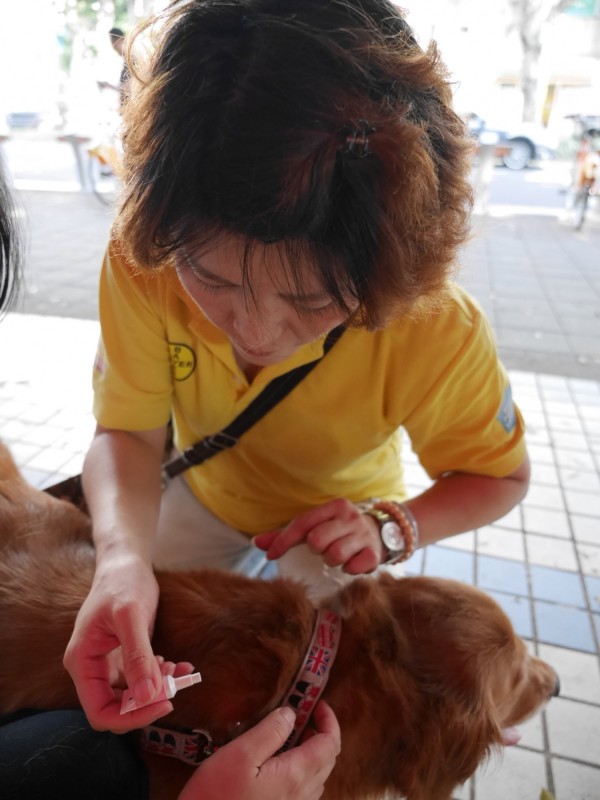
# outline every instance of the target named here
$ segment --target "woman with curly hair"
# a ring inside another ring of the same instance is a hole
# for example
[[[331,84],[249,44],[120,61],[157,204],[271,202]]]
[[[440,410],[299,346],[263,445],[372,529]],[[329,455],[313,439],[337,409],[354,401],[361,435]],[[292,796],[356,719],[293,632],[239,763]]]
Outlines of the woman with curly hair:
[[[468,179],[471,142],[452,107],[449,80],[434,45],[421,50],[397,5],[383,0],[190,0],[172,5],[133,39],[130,50],[131,96],[123,110],[124,194],[101,275],[100,312],[102,336],[94,369],[96,433],[85,461],[83,480],[98,554],[94,585],[81,610],[64,660],[93,727],[125,731],[151,722],[171,710],[169,701],[155,702],[162,674],[149,642],[159,595],[152,566],[190,568],[202,565],[235,569],[253,541],[283,573],[305,581],[316,596],[342,581],[409,558],[415,548],[489,523],[505,514],[525,496],[529,475],[522,420],[512,401],[509,383],[480,307],[450,278],[468,231],[471,195]],[[273,382],[321,358],[318,364],[240,439],[217,435]],[[183,453],[205,437],[216,455],[173,478],[163,492],[160,473],[170,421],[175,452]],[[400,439],[403,429],[433,485],[411,497],[403,484]],[[140,708],[123,717],[108,677],[108,654],[121,645],[124,674]]]

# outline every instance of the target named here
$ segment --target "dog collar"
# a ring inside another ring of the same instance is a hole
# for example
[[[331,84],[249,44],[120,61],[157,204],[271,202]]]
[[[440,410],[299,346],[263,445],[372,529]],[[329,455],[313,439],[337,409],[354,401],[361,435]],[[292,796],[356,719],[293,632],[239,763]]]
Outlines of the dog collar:
[[[312,712],[326,685],[338,648],[341,631],[341,617],[335,612],[325,609],[318,609],[312,637],[301,667],[293,681],[280,706],[288,705],[295,711],[296,718],[292,732],[278,752],[283,752],[296,745],[309,722]],[[140,747],[146,752],[175,758],[191,765],[197,765],[218,750],[220,745],[215,744],[209,732],[203,729],[188,729],[150,725],[141,729]]]
[[[290,706],[296,714],[293,730],[279,752],[284,752],[297,744],[309,721],[315,706],[325,688],[338,649],[341,632],[341,617],[336,613],[327,609],[318,609],[313,635],[302,665],[291,686],[280,706]]]
[[[141,729],[140,748],[146,752],[175,758],[191,765],[197,765],[214,753],[218,749],[207,730],[197,729],[193,730],[155,725],[148,725]]]

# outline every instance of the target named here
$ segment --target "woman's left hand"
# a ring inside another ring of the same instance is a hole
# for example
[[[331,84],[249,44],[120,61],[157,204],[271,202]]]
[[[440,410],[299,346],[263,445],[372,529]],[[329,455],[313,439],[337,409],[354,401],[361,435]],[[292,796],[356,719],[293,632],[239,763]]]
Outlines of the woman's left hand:
[[[380,564],[384,555],[384,550],[376,520],[362,513],[353,503],[346,499],[336,499],[302,514],[296,518],[282,530],[259,534],[253,540],[255,545],[266,552],[270,560],[277,559],[293,547],[302,543],[307,545],[311,552],[320,555],[328,566],[341,566],[344,572],[353,575],[373,572]]]

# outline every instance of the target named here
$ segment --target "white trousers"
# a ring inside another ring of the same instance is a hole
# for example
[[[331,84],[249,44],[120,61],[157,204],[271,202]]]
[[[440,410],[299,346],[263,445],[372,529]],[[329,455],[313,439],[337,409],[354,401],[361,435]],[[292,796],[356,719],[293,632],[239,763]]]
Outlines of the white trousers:
[[[180,476],[170,481],[163,494],[154,559],[157,568],[187,570],[205,567],[256,575],[266,560],[263,552],[253,546],[248,536],[224,523],[204,507],[192,492],[184,478]],[[336,591],[356,577],[345,574],[340,568],[331,568],[324,564],[322,558],[311,553],[304,544],[293,548],[275,562],[277,573],[281,576],[295,579],[305,584],[310,598],[316,602]]]

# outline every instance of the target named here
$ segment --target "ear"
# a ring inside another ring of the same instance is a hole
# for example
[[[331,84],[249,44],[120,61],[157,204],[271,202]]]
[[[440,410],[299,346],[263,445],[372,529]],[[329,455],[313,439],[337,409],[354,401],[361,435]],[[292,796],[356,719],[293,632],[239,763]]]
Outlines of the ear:
[[[7,481],[18,481],[22,483],[23,479],[13,458],[7,446],[0,440],[0,482]]]
[[[457,778],[457,783],[463,783],[475,772],[479,765],[489,757],[495,748],[502,744],[501,730],[491,712],[491,705],[486,708],[479,708],[465,718],[456,720],[454,725],[446,730],[448,734],[447,745],[448,751],[446,755],[447,763],[446,770]]]
[[[437,747],[429,748],[425,742],[424,752],[427,756],[421,774],[423,785],[428,788],[423,797],[450,797],[454,789],[468,780],[475,772],[480,764],[490,757],[493,751],[500,746],[502,741],[501,732],[495,720],[483,707],[467,715],[455,708],[449,715],[441,714],[439,721]]]

